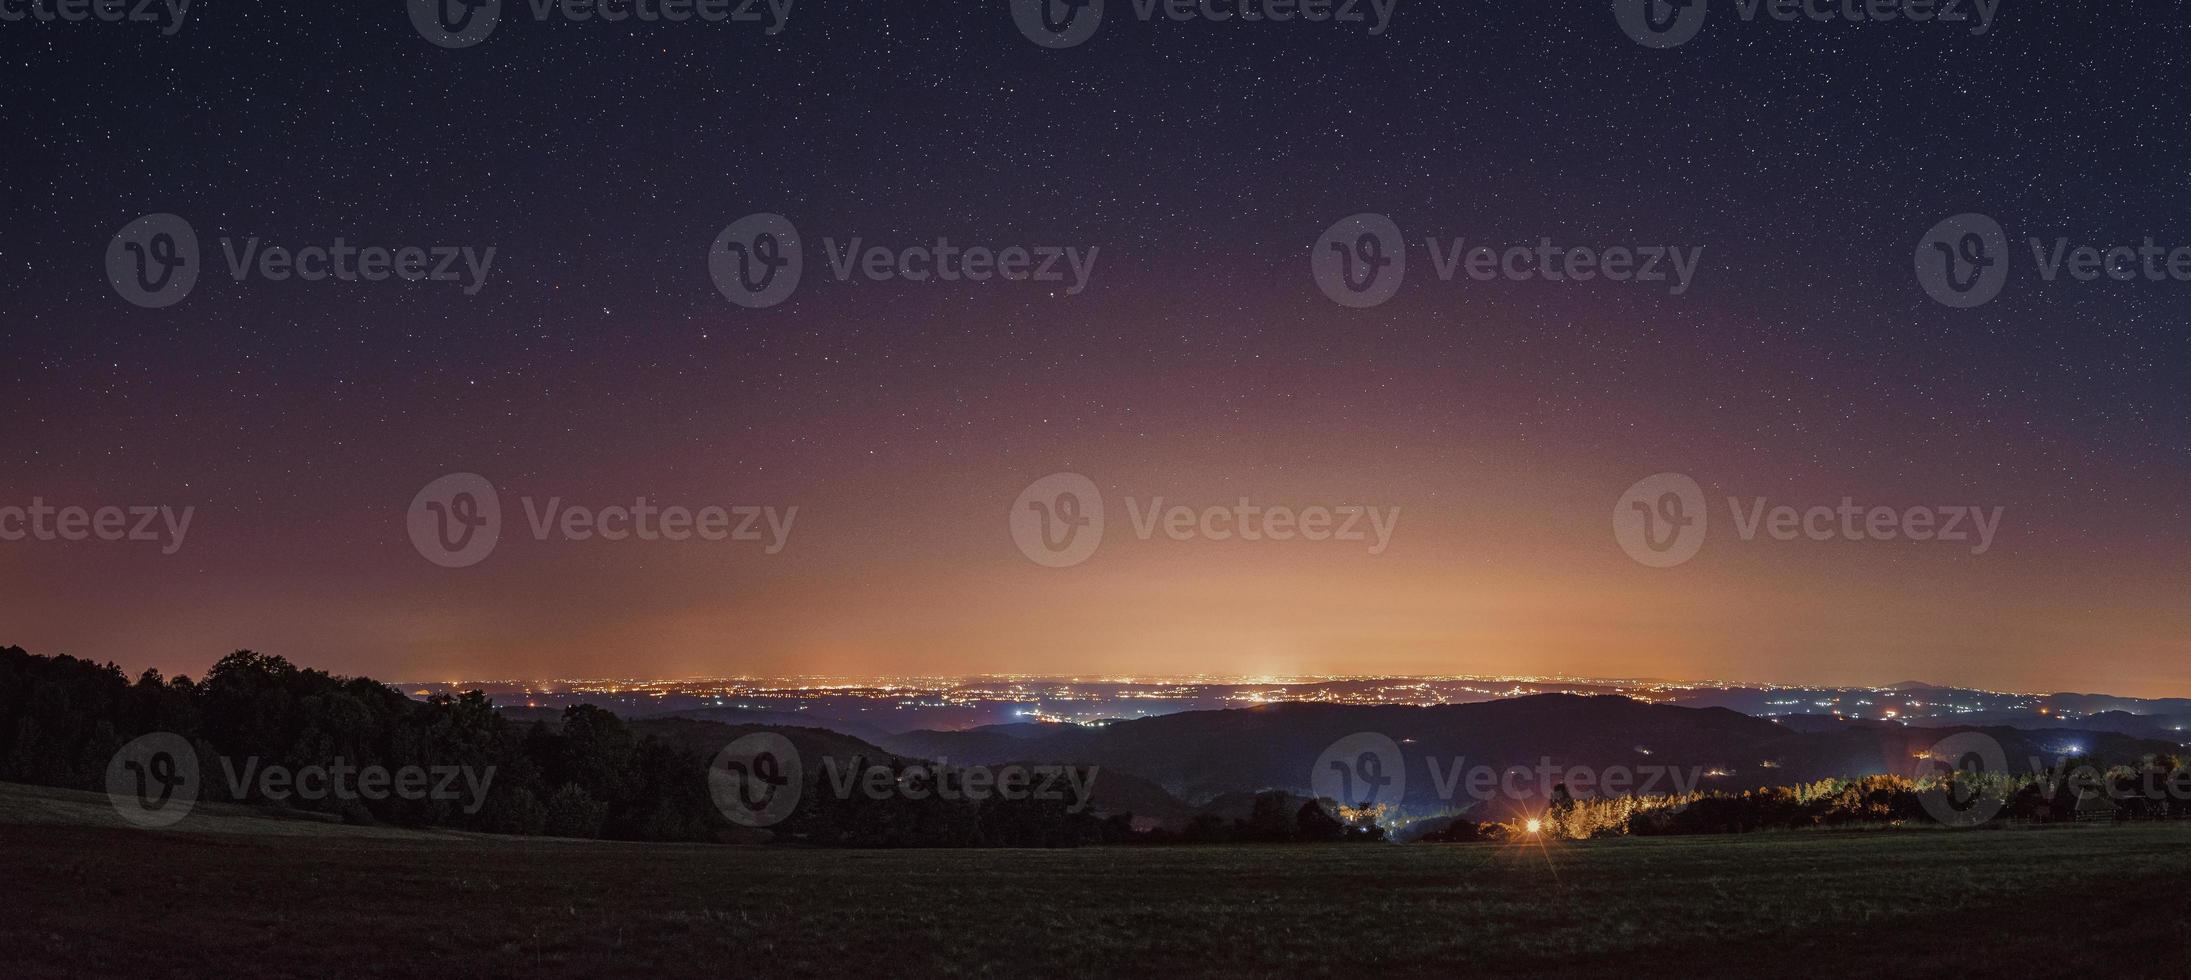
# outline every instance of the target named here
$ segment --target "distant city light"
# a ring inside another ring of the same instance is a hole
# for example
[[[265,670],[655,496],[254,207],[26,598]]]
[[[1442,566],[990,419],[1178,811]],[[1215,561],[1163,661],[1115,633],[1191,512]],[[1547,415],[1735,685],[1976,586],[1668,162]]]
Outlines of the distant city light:
[[[1869,719],[1902,726],[1983,713],[2035,712],[2050,723],[2068,723],[2095,713],[2041,702],[2044,695],[1945,688],[1920,700],[1883,688],[1813,688],[1771,684],[1731,685],[1723,682],[1462,675],[1402,677],[1350,675],[1249,678],[1209,675],[1103,678],[1010,675],[845,677],[837,676],[501,679],[416,683],[397,686],[421,699],[479,690],[496,704],[548,712],[589,703],[639,715],[704,709],[722,721],[736,720],[727,712],[781,712],[819,720],[867,721],[887,710],[893,728],[957,730],[998,723],[1101,727],[1113,722],[1189,711],[1299,703],[1434,706],[1543,695],[1620,696],[1645,703],[1733,709],[1790,727],[1824,721],[1859,726]],[[2184,734],[2191,724],[2171,722],[2155,703],[2131,700],[2084,706],[2141,715],[2156,728]],[[2057,746],[2065,756],[2097,751],[2083,745]],[[1666,747],[1636,744],[1634,754],[1647,757]]]

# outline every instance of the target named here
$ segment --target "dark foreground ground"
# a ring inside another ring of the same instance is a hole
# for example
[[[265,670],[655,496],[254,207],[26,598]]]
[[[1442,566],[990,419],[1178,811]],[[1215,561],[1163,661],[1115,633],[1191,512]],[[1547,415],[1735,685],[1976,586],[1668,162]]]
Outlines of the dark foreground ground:
[[[869,976],[1505,976],[1584,969],[1648,976],[2191,976],[2191,825],[1975,831],[1887,831],[1608,841],[1548,846],[1455,845],[862,852],[601,844],[356,831],[290,822],[207,819],[198,833],[95,827],[88,801],[10,788],[0,799],[0,975],[105,977],[698,976],[739,978]]]

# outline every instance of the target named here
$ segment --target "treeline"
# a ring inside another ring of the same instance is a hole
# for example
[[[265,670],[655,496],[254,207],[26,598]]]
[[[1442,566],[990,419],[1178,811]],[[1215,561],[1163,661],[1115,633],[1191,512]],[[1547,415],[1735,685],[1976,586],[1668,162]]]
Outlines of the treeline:
[[[224,657],[199,681],[148,671],[132,682],[115,665],[0,649],[0,779],[90,790],[105,789],[108,762],[121,747],[140,735],[166,731],[182,737],[197,751],[201,799],[253,803],[328,814],[349,822],[442,827],[498,833],[647,840],[700,840],[711,836],[703,761],[655,740],[634,738],[619,717],[589,705],[566,710],[559,727],[514,725],[477,692],[415,701],[378,682],[296,667],[284,658],[242,651]],[[296,772],[348,767],[493,770],[483,801],[452,793],[303,796],[289,792],[270,799],[253,779],[239,796],[230,785],[235,775],[271,767]]]
[[[607,710],[585,705],[565,709],[558,724],[513,722],[478,692],[415,701],[379,682],[297,667],[283,658],[242,651],[221,659],[200,681],[148,671],[132,681],[117,666],[0,647],[0,780],[97,791],[107,788],[107,771],[118,750],[142,734],[172,732],[194,747],[203,798],[319,812],[347,822],[638,841],[772,840],[835,847],[1061,847],[1088,844],[1316,843],[1384,840],[1383,813],[1341,810],[1282,792],[1267,792],[1210,808],[1180,828],[1137,827],[1129,814],[1098,814],[1081,799],[918,797],[834,791],[812,766],[799,803],[785,821],[759,834],[732,825],[709,794],[705,746],[640,734]],[[2077,759],[2031,774],[1951,775],[1935,782],[1883,775],[1729,793],[1575,799],[1559,786],[1535,833],[1556,838],[1704,834],[1917,822],[1941,812],[1981,812],[2016,821],[2145,820],[2191,816],[2191,774],[2176,757],[2160,756],[2129,767]],[[455,769],[492,774],[476,796],[269,793],[265,784],[233,778],[243,766],[287,769]],[[1423,840],[1468,841],[1523,836],[1524,825],[1456,819]],[[873,764],[901,773],[908,764],[890,758]]]
[[[1387,833],[1377,821],[1381,813],[1374,809],[1366,811],[1340,807],[1329,800],[1309,800],[1281,791],[1264,791],[1251,797],[1246,815],[1229,818],[1208,811],[1196,814],[1178,831],[1157,827],[1134,833],[1119,842],[1147,844],[1319,843],[1361,843],[1382,842]]]
[[[197,755],[201,797],[321,813],[352,823],[447,828],[494,833],[646,841],[768,840],[739,830],[724,817],[709,795],[706,754],[633,730],[618,716],[592,705],[565,709],[558,725],[513,723],[479,692],[416,701],[379,682],[297,667],[284,658],[242,651],[224,657],[198,681],[148,671],[132,681],[117,666],[0,647],[0,780],[95,791],[107,789],[107,770],[117,751],[141,735],[167,731],[188,741]],[[1104,839],[1096,817],[1035,800],[919,801],[893,798],[845,800],[812,791],[793,817],[775,830],[773,838],[838,846],[1064,846]],[[492,771],[480,800],[457,794],[268,794],[257,780],[234,792],[235,773],[270,769],[358,772],[362,768]]]
[[[2029,774],[1951,774],[1939,779],[1918,780],[1898,775],[1876,775],[1730,793],[1575,799],[1561,785],[1539,819],[1538,835],[1555,839],[1744,833],[1763,830],[1783,830],[1941,822],[1942,814],[1964,823],[2046,823],[2138,821],[2191,817],[2191,772],[2177,756],[2158,756],[2134,766],[2108,766],[2094,759],[2073,758]],[[1523,823],[1512,821],[1475,822],[1457,817],[1446,826],[1417,840],[1444,843],[1511,839],[1529,834]]]

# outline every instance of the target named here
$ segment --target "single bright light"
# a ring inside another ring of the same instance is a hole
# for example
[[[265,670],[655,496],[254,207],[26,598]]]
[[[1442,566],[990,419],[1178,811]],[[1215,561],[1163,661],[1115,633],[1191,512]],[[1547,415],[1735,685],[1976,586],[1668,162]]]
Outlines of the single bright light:
[[[1541,820],[1537,819],[1529,819],[1526,823],[1526,832],[1533,835],[1540,833],[1542,828]]]

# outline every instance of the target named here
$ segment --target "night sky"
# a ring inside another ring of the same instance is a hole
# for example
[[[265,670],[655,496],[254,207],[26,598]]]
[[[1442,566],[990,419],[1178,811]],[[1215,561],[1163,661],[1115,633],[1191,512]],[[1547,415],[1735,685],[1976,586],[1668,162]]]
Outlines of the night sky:
[[[2190,694],[2191,282],[2042,281],[2025,240],[2191,246],[2191,10],[2173,2],[2007,3],[1987,35],[1944,24],[1745,22],[1722,0],[1694,41],[1657,51],[1630,40],[1605,4],[1399,1],[1390,24],[1141,22],[1118,0],[1087,44],[1050,51],[1021,36],[1004,2],[797,2],[781,34],[758,25],[537,22],[519,0],[475,47],[428,44],[398,0],[320,4],[197,0],[185,26],[0,22],[0,503],[197,508],[174,555],[149,542],[0,541],[0,643],[193,674],[236,647],[385,679],[821,674],[1553,673]],[[624,505],[641,496],[666,504],[800,508],[780,554],[748,542],[535,541],[518,498]],[[1489,243],[1703,247],[1686,293],[1647,283],[1437,280],[1425,236]],[[496,248],[486,284],[232,281],[218,240]],[[2003,508],[1999,535],[1984,555],[1947,542],[1740,539],[1725,501]],[[1263,505],[1400,508],[1387,550],[1343,542],[1137,539],[1124,499],[1228,505],[1244,495]],[[821,242],[1099,248],[1087,283],[837,281]],[[1084,564],[1043,568],[1016,548],[1006,518],[1031,482],[1060,471],[1087,475],[1109,502],[1109,536]],[[1913,249],[1938,221],[1974,211],[2007,229],[2011,275],[1998,300],[1969,310],[1934,303],[1913,274]],[[1668,471],[1699,481],[1713,522],[1701,553],[1674,568],[1645,568],[1616,543],[1610,515],[1632,483]],[[1384,213],[1411,239],[1406,285],[1385,305],[1351,310],[1324,297],[1309,256],[1334,221]],[[452,570],[425,559],[406,533],[414,495],[448,473],[483,474],[501,493],[503,538],[485,562]],[[204,246],[195,289],[166,309],[131,306],[106,281],[109,238],[154,212],[185,217]],[[730,223],[780,213],[806,238],[803,280],[781,305],[742,309],[710,281],[709,246]]]

